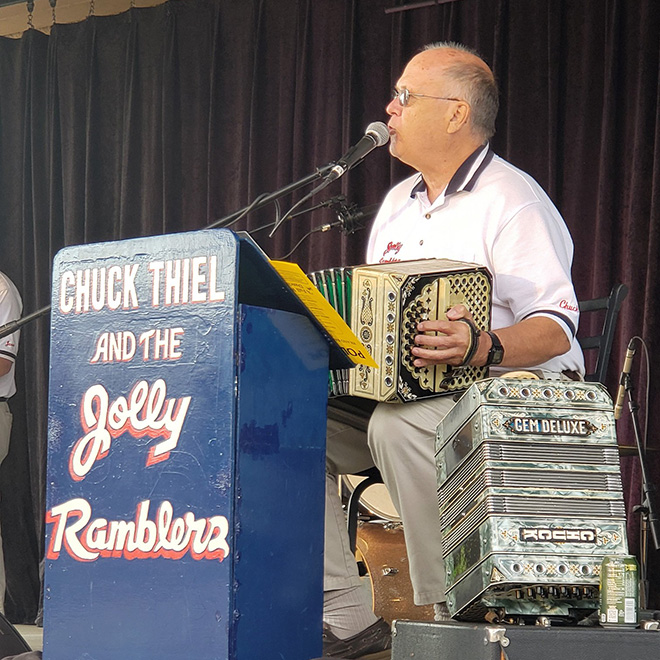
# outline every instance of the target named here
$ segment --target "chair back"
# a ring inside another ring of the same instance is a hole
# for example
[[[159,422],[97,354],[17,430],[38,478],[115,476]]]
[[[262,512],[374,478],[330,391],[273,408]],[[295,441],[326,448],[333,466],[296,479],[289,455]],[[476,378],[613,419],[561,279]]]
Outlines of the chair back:
[[[578,340],[585,354],[585,358],[589,357],[587,351],[596,351],[596,357],[594,370],[586,374],[585,380],[591,382],[599,382],[604,384],[607,374],[618,315],[622,304],[628,293],[628,287],[624,284],[619,283],[614,285],[609,296],[585,301],[580,301],[579,306],[582,324],[583,314],[605,310],[605,316],[601,332],[595,335],[579,337]]]

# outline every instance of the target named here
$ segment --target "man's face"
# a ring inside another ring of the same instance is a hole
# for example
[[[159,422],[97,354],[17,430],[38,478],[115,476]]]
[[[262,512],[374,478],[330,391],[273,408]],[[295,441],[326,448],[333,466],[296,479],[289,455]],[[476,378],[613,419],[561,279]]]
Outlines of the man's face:
[[[388,124],[391,137],[389,145],[390,153],[398,159],[420,171],[424,170],[424,164],[435,159],[441,158],[447,144],[446,126],[454,111],[457,103],[446,98],[451,96],[451,89],[443,73],[448,57],[444,51],[423,51],[411,60],[396,84],[396,91],[407,89],[411,94],[405,107],[396,96],[385,109],[390,116]],[[425,95],[419,98],[414,94]]]

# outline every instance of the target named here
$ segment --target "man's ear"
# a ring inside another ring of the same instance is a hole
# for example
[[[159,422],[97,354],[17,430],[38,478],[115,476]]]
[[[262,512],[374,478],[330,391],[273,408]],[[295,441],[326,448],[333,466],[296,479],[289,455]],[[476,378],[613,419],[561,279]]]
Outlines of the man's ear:
[[[470,106],[465,102],[461,101],[456,103],[454,110],[449,122],[447,129],[449,133],[455,133],[468,123],[470,115]]]

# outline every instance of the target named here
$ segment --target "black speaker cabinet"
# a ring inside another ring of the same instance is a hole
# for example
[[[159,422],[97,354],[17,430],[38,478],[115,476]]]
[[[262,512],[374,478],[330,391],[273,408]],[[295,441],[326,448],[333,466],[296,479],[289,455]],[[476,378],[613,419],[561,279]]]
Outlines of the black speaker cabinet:
[[[598,627],[572,627],[504,626],[453,621],[437,623],[396,621],[393,628],[392,660],[566,660],[573,657],[582,660],[658,660],[660,656],[660,632],[656,630],[626,629],[605,629]]]

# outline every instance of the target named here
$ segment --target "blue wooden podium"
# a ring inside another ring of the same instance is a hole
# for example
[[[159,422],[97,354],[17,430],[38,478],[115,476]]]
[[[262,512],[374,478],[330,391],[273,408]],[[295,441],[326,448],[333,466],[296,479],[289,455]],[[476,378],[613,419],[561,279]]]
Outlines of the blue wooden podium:
[[[44,660],[261,660],[307,660],[321,653],[325,416],[329,361],[345,360],[251,241],[224,229],[67,248],[56,255],[53,276],[44,601]]]

